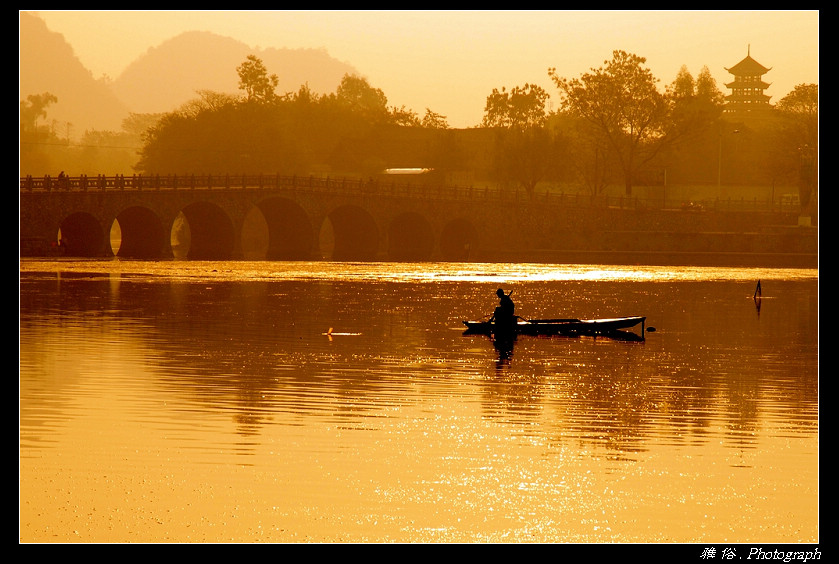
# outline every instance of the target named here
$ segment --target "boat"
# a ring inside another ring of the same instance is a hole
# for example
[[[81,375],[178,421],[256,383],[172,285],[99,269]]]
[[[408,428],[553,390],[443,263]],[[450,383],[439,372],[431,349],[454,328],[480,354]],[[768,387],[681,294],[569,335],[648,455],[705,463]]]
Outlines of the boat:
[[[646,317],[640,316],[594,319],[528,319],[517,317],[515,323],[509,324],[498,324],[486,320],[480,321],[465,320],[466,334],[501,335],[564,335],[568,336],[589,335],[619,336],[625,334],[625,330],[641,325],[641,338],[643,338]]]

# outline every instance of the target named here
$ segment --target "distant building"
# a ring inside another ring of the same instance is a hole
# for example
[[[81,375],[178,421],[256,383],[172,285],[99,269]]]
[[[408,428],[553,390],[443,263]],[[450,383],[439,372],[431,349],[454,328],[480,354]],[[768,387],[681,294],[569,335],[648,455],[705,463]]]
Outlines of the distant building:
[[[406,185],[427,185],[457,187],[468,187],[472,185],[474,181],[474,173],[471,171],[460,170],[454,171],[437,171],[432,168],[389,168],[376,175],[377,179],[381,182],[392,183]]]
[[[745,58],[732,67],[725,69],[734,76],[734,80],[724,85],[732,92],[726,98],[725,113],[734,114],[752,114],[767,111],[773,107],[768,103],[771,97],[763,92],[771,85],[761,78],[772,69],[765,67],[752,58],[749,53],[749,49]]]

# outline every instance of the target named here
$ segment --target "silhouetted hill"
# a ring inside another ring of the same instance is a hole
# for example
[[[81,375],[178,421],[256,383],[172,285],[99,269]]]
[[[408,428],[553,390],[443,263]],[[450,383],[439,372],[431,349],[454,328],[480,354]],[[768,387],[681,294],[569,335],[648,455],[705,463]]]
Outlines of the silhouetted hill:
[[[19,62],[20,70],[20,100],[25,100],[28,95],[51,92],[59,101],[48,108],[47,121],[54,122],[58,134],[63,135],[67,123],[71,124],[73,137],[87,130],[120,130],[122,121],[131,113],[157,113],[173,111],[186,102],[197,97],[197,91],[208,90],[239,95],[237,68],[251,53],[261,59],[269,73],[278,75],[279,81],[277,93],[296,92],[304,83],[317,94],[333,94],[345,74],[359,74],[355,67],[330,57],[324,49],[254,49],[239,41],[208,32],[194,31],[184,33],[150,49],[128,66],[118,78],[111,82],[94,79],[91,72],[84,67],[62,35],[49,30],[44,21],[32,13],[20,12]]]
[[[117,97],[107,83],[94,79],[91,72],[84,67],[62,35],[49,30],[41,19],[30,13],[20,12],[19,47],[19,75],[20,101],[25,100],[27,96],[49,92],[57,97],[58,101],[47,109],[47,122],[54,122],[57,135],[62,136],[66,133],[67,122],[71,124],[71,135],[76,136],[87,130],[119,130],[123,119],[128,117],[129,109]]]
[[[113,84],[114,92],[136,112],[151,113],[172,111],[185,102],[197,97],[197,91],[206,90],[239,95],[237,68],[251,53],[261,59],[269,74],[277,74],[279,81],[277,94],[296,91],[305,83],[314,92],[321,94],[334,93],[344,74],[358,73],[353,67],[331,58],[324,49],[254,49],[237,40],[202,31],[190,31],[179,35],[149,50],[142,56],[129,65]]]

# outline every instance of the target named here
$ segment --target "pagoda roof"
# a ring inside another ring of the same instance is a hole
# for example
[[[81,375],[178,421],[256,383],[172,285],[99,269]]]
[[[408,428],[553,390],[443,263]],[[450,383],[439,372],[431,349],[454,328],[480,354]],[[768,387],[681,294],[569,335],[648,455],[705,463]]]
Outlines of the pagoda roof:
[[[726,84],[724,86],[730,89],[741,87],[748,85],[750,87],[754,87],[762,89],[766,89],[770,87],[772,83],[768,83],[764,81],[758,81],[753,83],[749,83],[733,81]]]
[[[748,54],[745,58],[732,67],[724,69],[732,74],[737,75],[746,75],[751,76],[758,75],[762,75],[768,72],[772,68],[767,68],[756,61]]]
[[[748,96],[736,95],[733,94],[725,97],[729,104],[736,103],[746,102],[753,103],[753,102],[762,103],[768,102],[771,98],[771,96],[765,94],[761,94]]]

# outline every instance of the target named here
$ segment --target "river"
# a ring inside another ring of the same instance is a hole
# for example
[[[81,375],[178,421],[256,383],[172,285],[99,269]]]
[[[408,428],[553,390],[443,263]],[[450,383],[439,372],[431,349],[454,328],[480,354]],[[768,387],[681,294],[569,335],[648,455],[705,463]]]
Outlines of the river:
[[[761,543],[818,543],[819,536],[818,270],[538,264],[133,261],[129,260],[20,260],[20,542],[32,542],[599,543]],[[646,316],[644,339],[522,336],[503,348],[484,335],[464,335],[462,320],[482,318],[494,309],[498,287],[513,292],[517,314],[526,318]]]

